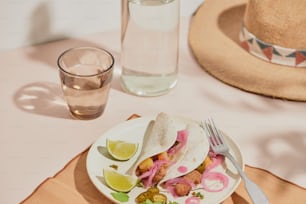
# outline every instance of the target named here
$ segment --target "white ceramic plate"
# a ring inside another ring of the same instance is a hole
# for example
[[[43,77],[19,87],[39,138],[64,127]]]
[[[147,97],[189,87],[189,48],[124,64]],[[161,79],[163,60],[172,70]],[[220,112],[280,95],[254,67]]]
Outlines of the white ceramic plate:
[[[156,119],[154,117],[147,117],[145,118],[139,118],[123,122],[115,126],[104,133],[91,147],[88,153],[86,164],[88,174],[92,182],[100,192],[115,203],[121,203],[114,199],[111,194],[115,192],[105,184],[103,176],[103,169],[107,168],[111,165],[118,165],[118,172],[125,173],[134,164],[141,151],[143,135],[150,120]],[[203,190],[196,190],[200,192],[204,195],[204,199],[200,202],[203,204],[214,204],[222,202],[234,192],[241,180],[236,170],[229,160],[225,159],[225,165],[217,167],[214,171],[221,172],[228,176],[229,180],[228,187],[220,192],[207,192]],[[113,160],[108,154],[106,148],[106,141],[107,137],[113,140],[121,140],[139,143],[139,147],[137,152],[133,158],[128,161],[122,162]],[[241,152],[238,146],[230,137],[226,136],[232,155],[234,156],[240,165],[244,167],[244,164]],[[134,203],[135,198],[142,192],[146,190],[140,187],[136,187],[128,193],[129,199],[128,203]],[[162,192],[168,196],[168,201],[175,201],[179,203],[185,203],[185,200],[189,197],[174,198],[169,194]],[[182,118],[176,122],[178,126],[184,128],[191,120]]]

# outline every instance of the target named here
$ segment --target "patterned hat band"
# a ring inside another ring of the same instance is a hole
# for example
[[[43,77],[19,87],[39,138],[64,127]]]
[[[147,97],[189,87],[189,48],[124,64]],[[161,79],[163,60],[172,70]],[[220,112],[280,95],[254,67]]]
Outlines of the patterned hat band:
[[[306,67],[306,50],[298,50],[279,46],[270,44],[260,40],[253,34],[246,29],[244,25],[242,25],[242,28],[239,35],[241,46],[250,53],[266,61],[278,64],[296,67]]]

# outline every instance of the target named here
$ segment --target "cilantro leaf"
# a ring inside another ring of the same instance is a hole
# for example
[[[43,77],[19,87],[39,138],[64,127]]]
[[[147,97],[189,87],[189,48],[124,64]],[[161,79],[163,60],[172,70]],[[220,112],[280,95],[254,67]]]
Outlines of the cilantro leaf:
[[[117,201],[124,202],[128,202],[129,198],[129,197],[126,193],[120,192],[112,192],[111,194],[115,200],[116,199]]]

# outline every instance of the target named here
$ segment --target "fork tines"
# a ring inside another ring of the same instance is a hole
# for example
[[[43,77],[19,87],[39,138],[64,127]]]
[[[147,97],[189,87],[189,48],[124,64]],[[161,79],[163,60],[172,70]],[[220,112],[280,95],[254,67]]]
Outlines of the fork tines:
[[[208,137],[210,143],[215,146],[220,144],[224,144],[223,139],[220,132],[219,131],[216,127],[215,123],[214,123],[213,119],[209,118],[206,122],[205,120],[205,127],[204,127],[207,133],[207,137]],[[203,128],[203,123],[201,125]]]

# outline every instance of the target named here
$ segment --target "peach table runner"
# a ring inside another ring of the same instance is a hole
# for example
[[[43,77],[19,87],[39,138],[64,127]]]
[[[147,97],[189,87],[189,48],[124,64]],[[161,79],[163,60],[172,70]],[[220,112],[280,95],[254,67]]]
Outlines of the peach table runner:
[[[88,176],[86,168],[86,160],[88,149],[78,155],[73,159],[59,172],[54,176],[45,180],[42,184],[38,186],[32,194],[21,203],[25,204],[72,204],[114,204],[100,193],[91,182]],[[271,204],[306,203],[306,189],[303,188],[286,181],[274,175],[267,171],[246,165],[245,171],[247,175],[261,187],[268,197]],[[224,204],[250,204],[251,202],[244,188],[244,184],[242,181],[241,183],[233,194],[222,203]],[[128,119],[134,118],[139,116],[135,114]]]
[[[100,193],[90,181],[86,169],[86,157],[89,150],[86,150],[71,161],[57,174],[53,177],[47,179],[27,198],[21,203],[26,204],[42,204],[40,203],[49,204],[102,204],[110,204],[114,203],[110,201]],[[257,168],[246,166],[246,174],[253,180],[264,190],[272,204],[306,203],[306,190],[291,183],[287,182],[268,172]],[[247,204],[251,203],[245,190],[242,182],[237,189],[231,196],[222,203],[226,204]]]

